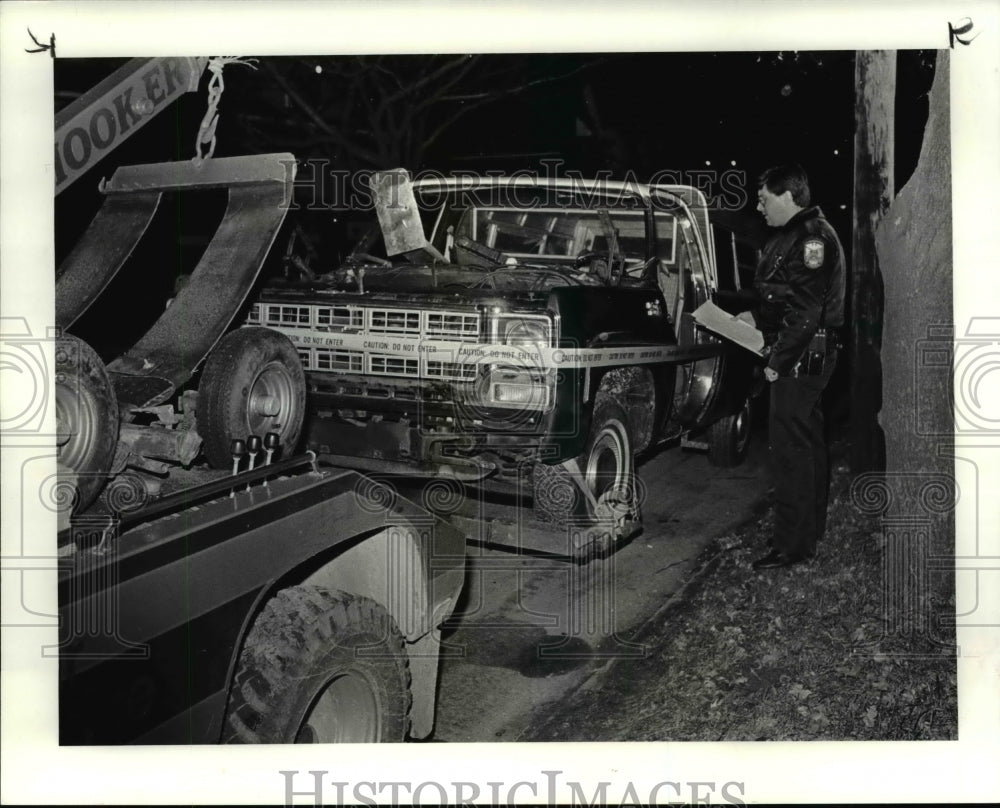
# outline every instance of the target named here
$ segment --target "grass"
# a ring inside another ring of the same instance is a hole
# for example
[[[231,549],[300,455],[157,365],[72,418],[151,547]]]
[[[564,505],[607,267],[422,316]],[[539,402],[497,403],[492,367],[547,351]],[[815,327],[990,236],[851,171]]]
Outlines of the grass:
[[[953,629],[939,628],[943,617],[954,612],[954,597],[949,591],[923,592],[920,599],[894,602],[886,585],[887,547],[880,524],[853,507],[849,492],[850,476],[843,464],[834,469],[827,534],[813,562],[785,569],[754,572],[749,563],[762,553],[773,525],[770,511],[735,535],[721,538],[709,547],[681,594],[627,639],[644,642],[648,652],[642,660],[617,660],[554,708],[550,704],[520,740],[599,741],[920,740],[957,738],[957,688]]]

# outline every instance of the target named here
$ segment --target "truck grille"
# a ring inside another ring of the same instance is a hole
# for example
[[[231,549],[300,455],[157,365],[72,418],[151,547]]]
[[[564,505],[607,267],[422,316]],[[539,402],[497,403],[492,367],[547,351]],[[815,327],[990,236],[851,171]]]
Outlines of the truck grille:
[[[294,305],[270,303],[253,304],[246,324],[291,328],[308,328],[331,332],[346,332],[379,336],[401,336],[478,343],[481,333],[481,318],[479,312],[469,313],[440,310],[419,310],[348,305],[333,306],[323,305]]]
[[[355,372],[361,372],[363,367],[363,355],[360,351],[342,350],[334,350],[322,348],[306,348],[310,355],[308,363],[304,363],[304,370]]]
[[[377,337],[399,337],[469,343],[479,343],[481,336],[481,315],[477,312],[408,309],[357,305],[296,305],[273,303],[256,303],[251,308],[246,325],[261,325],[280,329],[299,329]],[[361,374],[447,381],[470,382],[476,380],[478,365],[474,363],[452,362],[371,352],[367,350],[297,345],[296,350],[306,371]]]
[[[426,360],[422,375],[420,369],[420,360],[388,355],[373,355],[368,358],[368,367],[365,369],[365,356],[363,352],[343,349],[334,350],[316,347],[297,346],[297,350],[304,370],[394,376],[452,381],[475,381],[477,366],[473,363],[457,363]]]
[[[364,324],[364,311],[356,307],[346,306],[336,306],[332,307],[322,306],[317,306],[313,307],[315,327],[323,329],[328,329],[336,331],[362,331]]]
[[[425,336],[453,340],[474,342],[478,340],[480,331],[480,318],[478,314],[468,314],[437,312],[425,312]]]
[[[463,381],[470,381],[476,379],[476,364],[455,363],[435,361],[427,361],[426,364],[425,376],[431,378]]]
[[[270,304],[264,306],[265,312],[265,322],[261,322],[260,305],[255,303],[248,318],[248,323],[272,326],[297,327],[309,328],[312,324],[312,307],[308,306]]]
[[[371,355],[369,359],[368,373],[375,375],[385,375],[419,377],[419,361],[415,359],[409,359],[402,357],[387,355]]]
[[[367,332],[374,335],[413,336],[421,336],[420,319],[420,312],[392,309],[367,309]]]

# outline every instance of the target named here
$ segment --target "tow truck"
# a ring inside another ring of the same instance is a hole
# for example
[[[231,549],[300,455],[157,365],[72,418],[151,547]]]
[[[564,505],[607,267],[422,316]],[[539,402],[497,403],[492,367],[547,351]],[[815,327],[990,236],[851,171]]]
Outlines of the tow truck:
[[[425,737],[432,732],[441,625],[455,609],[464,578],[464,534],[389,488],[352,470],[319,468],[314,455],[296,452],[304,419],[305,382],[301,361],[288,338],[267,328],[232,328],[288,211],[295,175],[295,157],[287,153],[215,158],[213,152],[219,86],[209,85],[209,105],[193,160],[120,167],[98,187],[105,202],[57,271],[55,399],[59,468],[75,495],[73,513],[64,512],[58,539],[60,560],[60,743],[69,744],[394,741]],[[224,188],[228,201],[221,223],[186,283],[135,343],[107,362],[71,330],[123,268],[149,227],[165,194],[192,194]],[[225,59],[134,59],[56,116],[56,193],[73,182],[178,95],[195,90],[206,65],[218,78]]]

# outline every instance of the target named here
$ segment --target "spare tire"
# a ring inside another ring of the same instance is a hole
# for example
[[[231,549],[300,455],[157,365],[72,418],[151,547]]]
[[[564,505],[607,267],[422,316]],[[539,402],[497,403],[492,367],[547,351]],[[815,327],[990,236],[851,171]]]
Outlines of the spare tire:
[[[57,338],[55,346],[55,407],[57,426],[58,462],[72,471],[75,477],[76,497],[75,510],[85,508],[97,497],[107,480],[113,464],[119,431],[119,410],[113,388],[104,364],[91,346],[76,337],[67,335]]]
[[[306,391],[305,374],[294,345],[282,334],[264,327],[244,327],[227,334],[211,352],[203,370],[199,386],[196,421],[198,433],[203,440],[202,450],[210,465],[216,468],[232,468],[231,441],[236,438],[245,439],[252,434],[262,438],[269,432],[277,433],[286,456],[293,452],[299,441],[304,420]]]

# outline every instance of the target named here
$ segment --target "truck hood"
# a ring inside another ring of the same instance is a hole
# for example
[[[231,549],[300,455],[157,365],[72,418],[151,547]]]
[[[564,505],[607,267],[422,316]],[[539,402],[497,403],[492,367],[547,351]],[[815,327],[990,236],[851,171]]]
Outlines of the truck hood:
[[[274,282],[263,290],[261,300],[316,299],[336,299],[343,295],[362,295],[371,300],[428,304],[474,305],[503,299],[509,307],[543,308],[551,290],[563,287],[580,286],[603,287],[603,282],[564,264],[502,265],[488,269],[438,263],[434,264],[395,264],[391,266],[372,264],[349,265],[311,280],[299,282]]]

